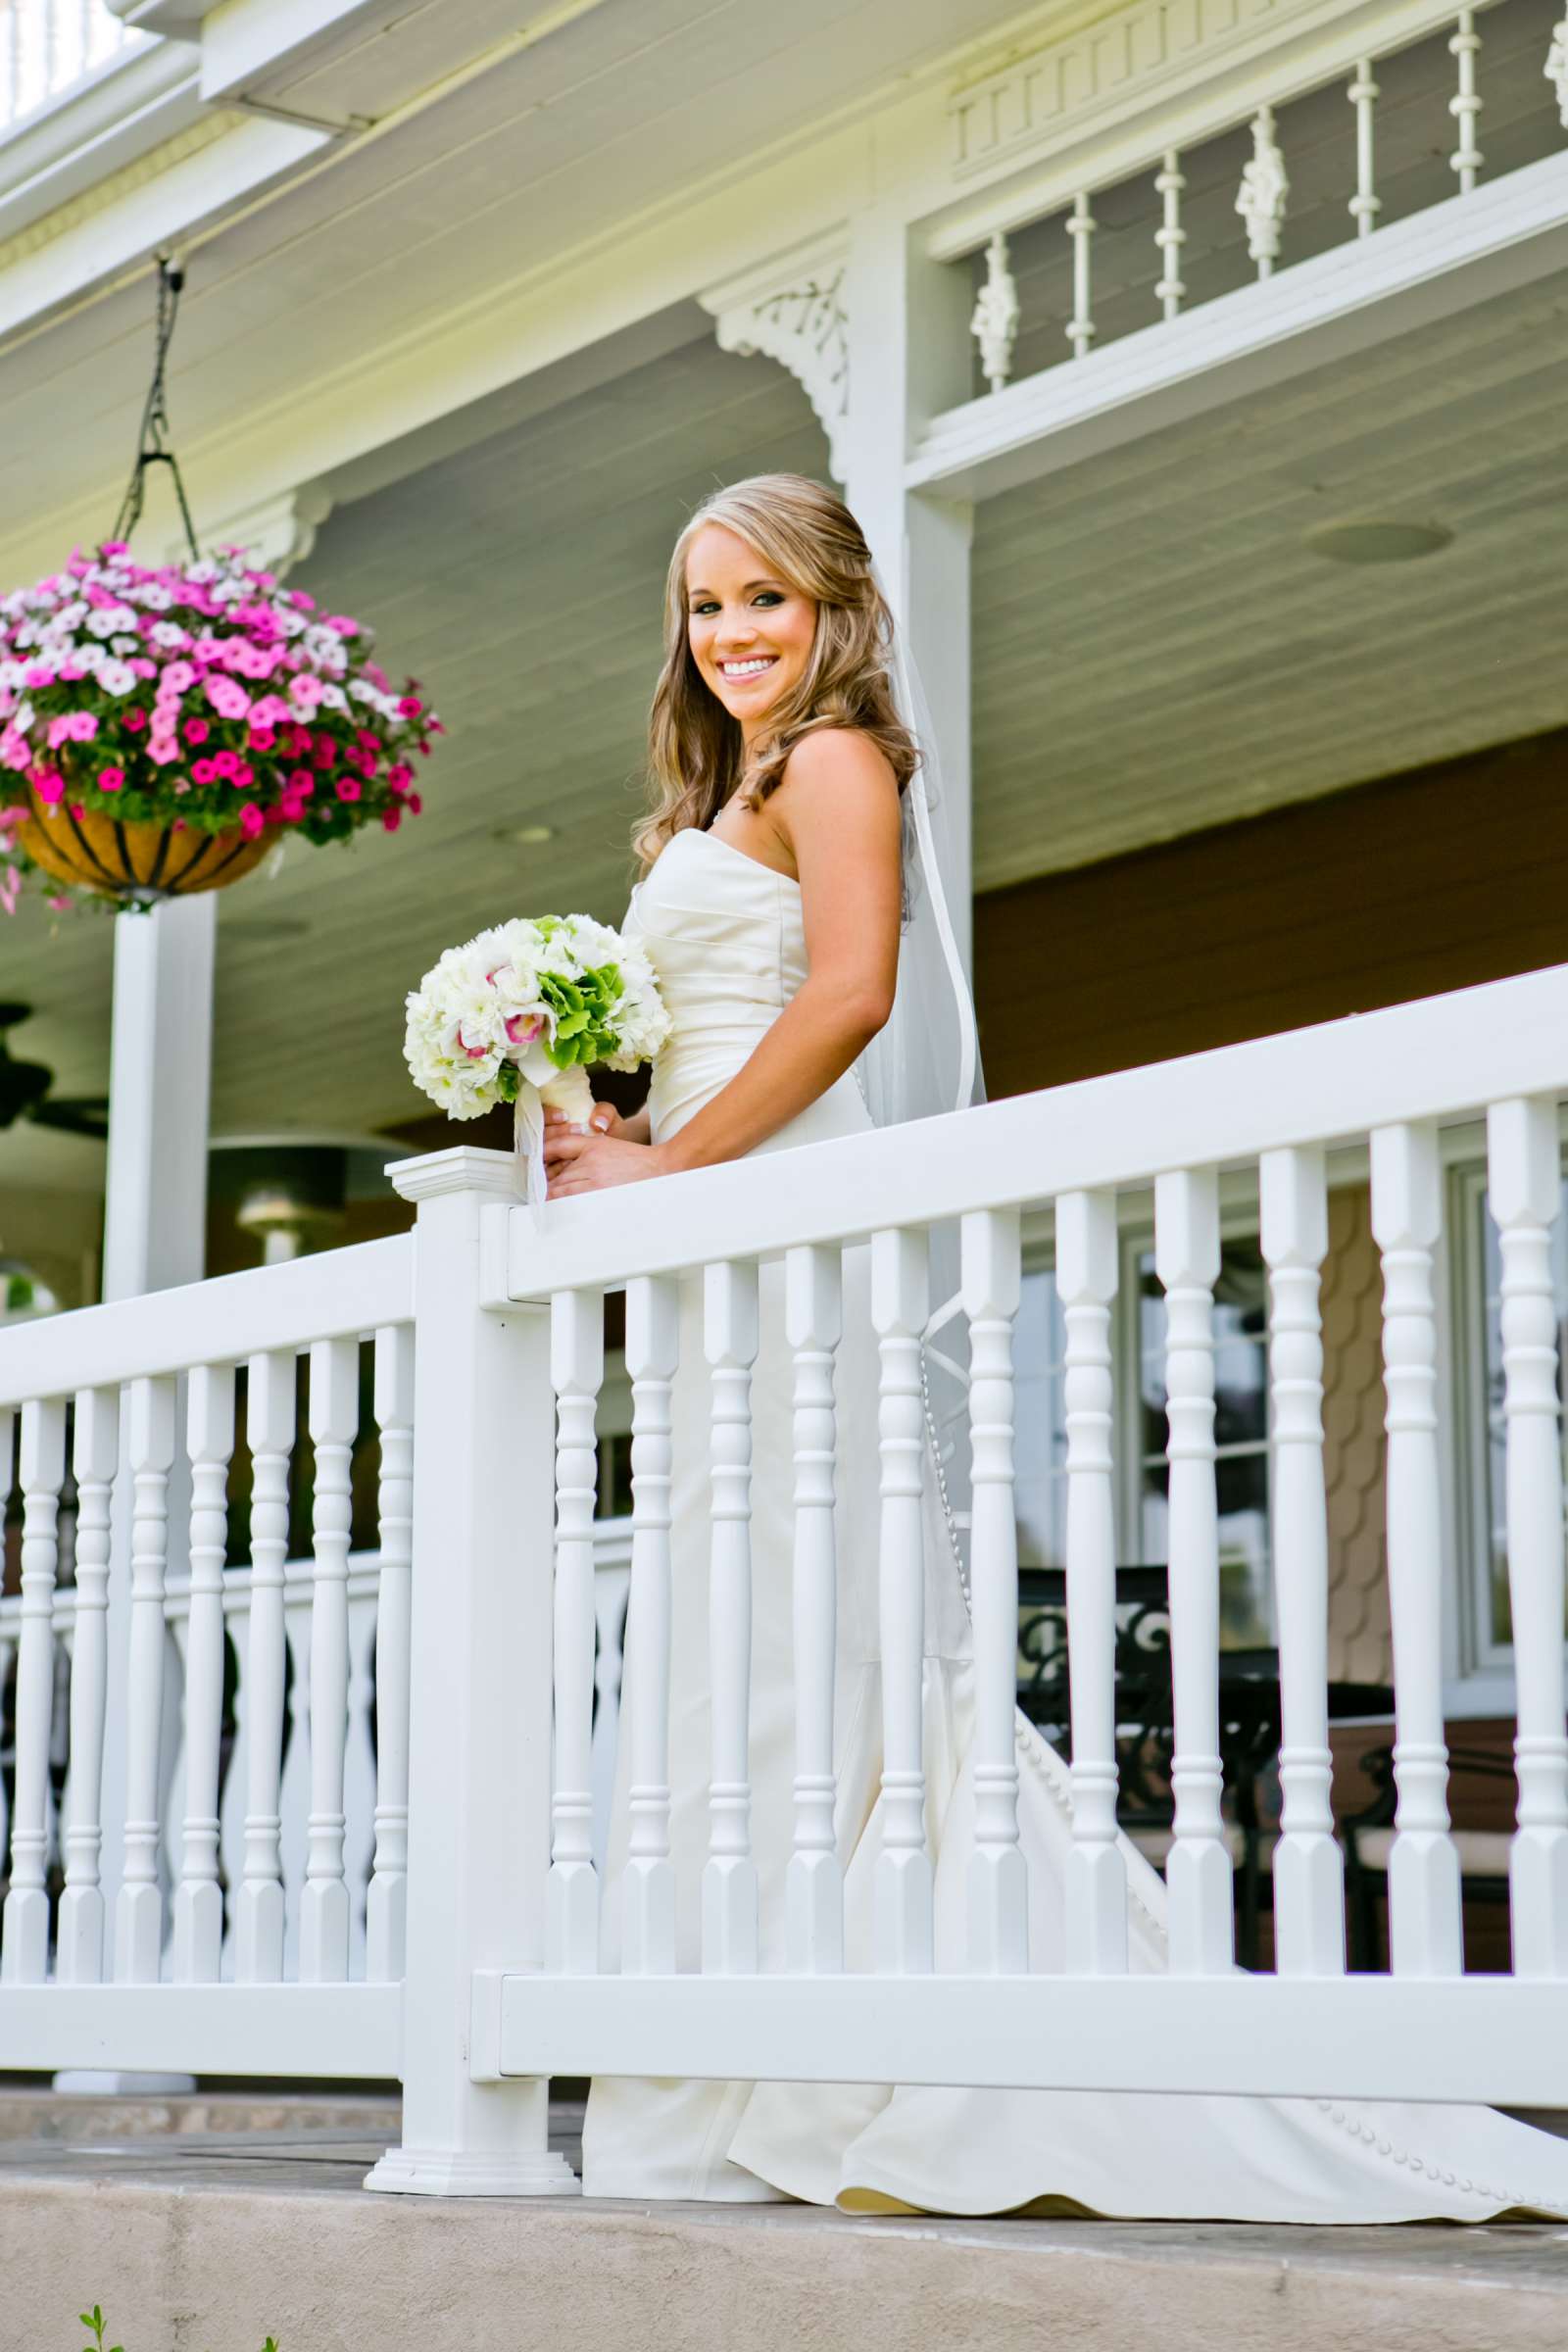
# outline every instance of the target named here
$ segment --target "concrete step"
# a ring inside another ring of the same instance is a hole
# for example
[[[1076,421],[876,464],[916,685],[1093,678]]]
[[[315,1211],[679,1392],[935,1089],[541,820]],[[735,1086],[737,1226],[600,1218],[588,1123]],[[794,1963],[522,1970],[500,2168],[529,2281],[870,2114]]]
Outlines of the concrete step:
[[[270,2331],[285,2352],[510,2352],[522,2344],[623,2343],[647,2352],[1023,2352],[1023,2348],[1252,2352],[1559,2352],[1568,2338],[1568,2228],[1544,2224],[1331,2229],[850,2216],[807,2206],[647,2205],[576,2199],[454,2201],[368,2195],[362,2178],[390,2136],[386,2102],[262,2101],[231,2095],[184,2103],[176,2124],[85,2136],[69,2132],[0,2142],[0,2352],[39,2352],[71,2342],[74,2314],[98,2300],[125,2352],[257,2352]],[[574,2154],[581,2109],[565,2104],[552,2111],[552,2143]],[[203,2108],[220,2129],[185,2129]],[[383,2129],[369,2130],[364,2106],[380,2105]],[[255,2122],[287,2107],[292,2123]]]

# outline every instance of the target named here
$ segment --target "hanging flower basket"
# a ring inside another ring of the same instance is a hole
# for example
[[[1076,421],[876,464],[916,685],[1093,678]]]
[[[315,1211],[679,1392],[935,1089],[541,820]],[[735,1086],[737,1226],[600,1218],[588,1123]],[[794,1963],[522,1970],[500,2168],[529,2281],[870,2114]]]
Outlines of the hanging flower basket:
[[[238,881],[289,833],[317,843],[347,839],[368,823],[393,831],[421,808],[413,765],[442,729],[414,687],[398,691],[370,657],[371,633],[352,616],[318,614],[314,599],[246,564],[240,549],[155,568],[133,563],[123,541],[107,541],[94,555],[75,553],[58,575],[0,599],[0,859],[126,907]]]
[[[47,806],[29,788],[25,805],[31,812],[18,824],[14,838],[38,869],[62,883],[120,901],[145,903],[225,886],[251,871],[272,845],[265,833],[250,839],[236,826],[220,832],[197,833],[172,821],[168,824],[122,822],[77,803]]]

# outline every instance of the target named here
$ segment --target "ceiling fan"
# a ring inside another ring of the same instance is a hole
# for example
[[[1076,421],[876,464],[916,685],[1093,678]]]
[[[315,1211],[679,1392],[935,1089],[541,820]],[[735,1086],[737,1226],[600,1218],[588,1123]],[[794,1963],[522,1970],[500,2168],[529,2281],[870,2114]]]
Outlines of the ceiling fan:
[[[30,1017],[33,1009],[28,1004],[0,1001],[0,1131],[25,1117],[40,1125],[100,1140],[108,1137],[108,1097],[67,1097],[50,1099],[53,1072],[43,1064],[20,1060],[11,1055],[6,1033]]]

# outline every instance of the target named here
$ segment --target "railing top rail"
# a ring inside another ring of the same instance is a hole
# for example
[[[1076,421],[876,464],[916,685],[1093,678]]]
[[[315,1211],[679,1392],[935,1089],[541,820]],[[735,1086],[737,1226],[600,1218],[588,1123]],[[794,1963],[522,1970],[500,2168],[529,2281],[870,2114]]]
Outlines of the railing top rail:
[[[1034,1203],[1081,1190],[1142,1186],[1170,1168],[1247,1165],[1273,1148],[1361,1141],[1377,1127],[1420,1119],[1450,1123],[1515,1095],[1568,1095],[1568,964],[998,1102],[919,1123],[655,1181],[629,1197],[621,1191],[553,1203],[537,1219],[528,1208],[497,1208],[509,1218],[506,1296],[538,1299],[565,1287],[619,1287],[628,1279],[735,1256],[773,1256],[796,1245],[858,1239],[880,1226],[930,1224],[970,1210]]]
[[[13,1331],[0,1331],[0,1409],[95,1386],[112,1386],[139,1376],[173,1373],[201,1363],[236,1363],[267,1349],[305,1348],[317,1340],[370,1332],[380,1326],[409,1320],[413,1313],[413,1235],[403,1234],[29,1322]]]

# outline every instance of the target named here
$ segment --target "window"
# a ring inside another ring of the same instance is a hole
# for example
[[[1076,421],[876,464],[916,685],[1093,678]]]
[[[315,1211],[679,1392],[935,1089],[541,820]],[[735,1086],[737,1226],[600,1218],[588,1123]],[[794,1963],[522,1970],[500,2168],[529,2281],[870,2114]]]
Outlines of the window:
[[[1460,1522],[1460,1673],[1512,1666],[1512,1635],[1506,1542],[1504,1386],[1500,1322],[1501,1254],[1496,1229],[1489,1213],[1484,1165],[1468,1164],[1455,1169],[1450,1180],[1458,1424],[1461,1435]],[[1564,1345],[1568,1343],[1568,1185],[1565,1181],[1551,1239],[1551,1264],[1558,1323],[1559,1395]]]
[[[1238,1229],[1224,1238],[1214,1318],[1222,1645],[1231,1648],[1265,1645],[1273,1640],[1268,1510],[1267,1277],[1255,1233]],[[1112,1347],[1123,1478],[1117,1556],[1124,1563],[1165,1564],[1168,1558],[1165,1372],[1166,1310],[1148,1232],[1124,1235],[1120,1313],[1113,1318]],[[1065,1323],[1052,1271],[1040,1267],[1025,1274],[1014,1345],[1017,1430],[1016,1495],[1020,1566],[1064,1566],[1066,1491]]]

